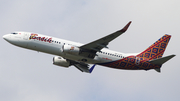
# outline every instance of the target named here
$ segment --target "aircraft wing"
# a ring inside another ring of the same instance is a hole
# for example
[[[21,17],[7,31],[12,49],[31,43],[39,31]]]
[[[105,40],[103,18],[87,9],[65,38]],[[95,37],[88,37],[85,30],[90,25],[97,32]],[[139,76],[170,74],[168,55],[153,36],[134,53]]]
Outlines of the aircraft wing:
[[[84,45],[79,48],[94,52],[100,51],[102,48],[107,48],[108,43],[117,37],[125,32],[128,28],[131,23],[131,20],[124,28],[118,31],[104,37],[97,40]]]
[[[89,67],[86,63],[85,65],[79,64],[74,64],[74,66],[78,69],[83,72],[91,73],[93,70],[95,66],[95,63],[90,69]]]
[[[71,63],[73,65],[82,72],[91,73],[93,70],[95,66],[95,64],[91,67],[89,67],[89,65],[85,63],[73,61],[74,60],[69,60]]]

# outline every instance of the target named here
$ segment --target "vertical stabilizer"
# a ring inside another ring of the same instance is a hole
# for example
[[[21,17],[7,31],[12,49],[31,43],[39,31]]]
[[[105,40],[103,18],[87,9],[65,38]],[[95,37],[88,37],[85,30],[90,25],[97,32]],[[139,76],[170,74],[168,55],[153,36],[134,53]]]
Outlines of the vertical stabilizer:
[[[171,37],[171,35],[166,35],[168,34],[165,35],[158,40],[148,48],[136,56],[146,59],[151,60],[155,59],[160,58],[161,58],[164,52],[169,41]]]

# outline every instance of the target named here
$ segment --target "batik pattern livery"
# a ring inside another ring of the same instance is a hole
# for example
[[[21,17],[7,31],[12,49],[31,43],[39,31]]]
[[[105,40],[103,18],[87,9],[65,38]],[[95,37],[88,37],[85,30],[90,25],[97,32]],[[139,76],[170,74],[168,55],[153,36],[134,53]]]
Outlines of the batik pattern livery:
[[[116,61],[107,63],[99,64],[101,65],[113,68],[119,69],[134,70],[143,70],[141,69],[146,70],[160,68],[161,66],[149,63],[148,60],[134,56],[131,56],[127,57],[123,59]]]
[[[148,48],[146,50],[139,54],[137,56],[141,58],[151,60],[159,58],[161,58],[164,52],[169,41],[171,37],[171,35],[165,35],[162,37]]]
[[[170,35],[165,35],[162,37],[148,48],[146,50],[135,56],[129,56],[119,60],[111,62],[99,64],[101,65],[113,68],[121,69],[134,70],[139,70],[144,69],[142,70],[156,69],[161,67],[161,65],[156,65],[149,62],[149,61],[154,59],[161,58],[171,37]]]

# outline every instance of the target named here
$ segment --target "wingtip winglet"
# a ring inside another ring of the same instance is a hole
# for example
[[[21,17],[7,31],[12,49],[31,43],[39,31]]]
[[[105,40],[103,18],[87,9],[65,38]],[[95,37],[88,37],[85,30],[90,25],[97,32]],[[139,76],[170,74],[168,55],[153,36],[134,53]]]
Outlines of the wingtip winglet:
[[[95,63],[89,70],[89,73],[91,73],[96,65]]]
[[[130,25],[132,21],[129,21],[129,22],[124,28],[119,31],[124,32],[128,29],[128,28]]]

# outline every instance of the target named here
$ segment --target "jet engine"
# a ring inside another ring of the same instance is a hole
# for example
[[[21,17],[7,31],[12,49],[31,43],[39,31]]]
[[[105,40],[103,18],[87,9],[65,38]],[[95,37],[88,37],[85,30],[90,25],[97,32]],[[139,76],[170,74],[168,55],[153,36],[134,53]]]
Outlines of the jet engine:
[[[64,45],[63,48],[63,52],[66,53],[75,55],[79,55],[80,49],[77,47],[69,45]]]
[[[70,65],[70,61],[67,60],[61,57],[55,56],[57,57],[53,57],[53,64],[59,66],[66,67],[67,69]]]

